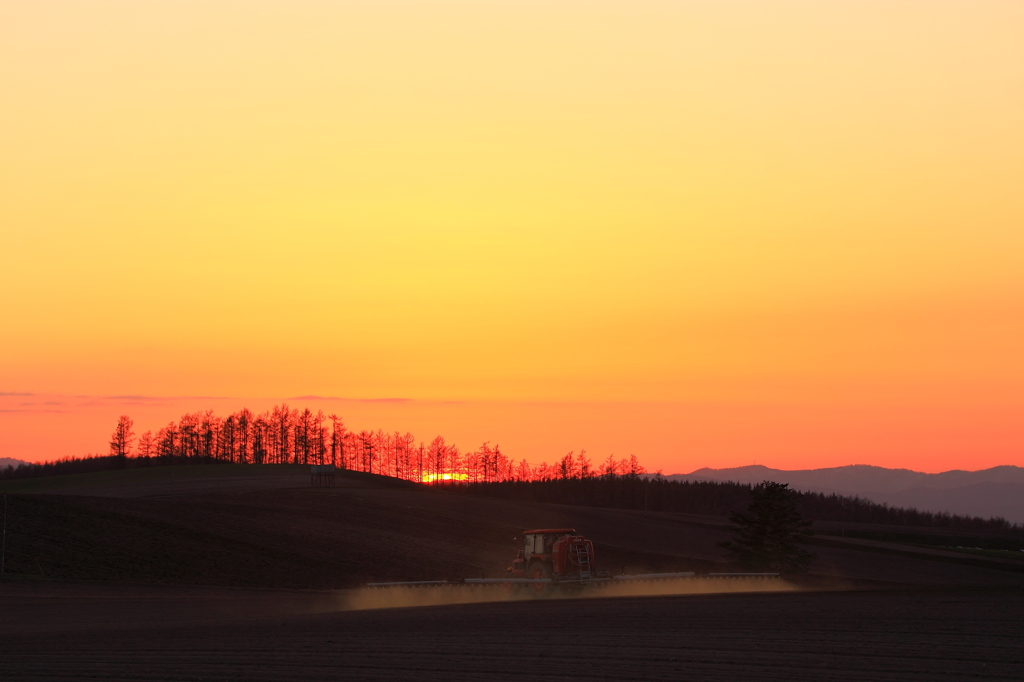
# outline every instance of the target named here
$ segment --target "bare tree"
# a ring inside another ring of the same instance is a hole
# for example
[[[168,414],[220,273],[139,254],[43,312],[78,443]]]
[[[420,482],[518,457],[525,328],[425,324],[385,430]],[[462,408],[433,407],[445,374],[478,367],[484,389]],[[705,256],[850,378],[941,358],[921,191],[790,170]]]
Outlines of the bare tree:
[[[267,453],[266,444],[267,433],[269,429],[269,424],[264,416],[260,416],[255,419],[253,423],[253,431],[252,462],[258,464],[263,464],[266,458]]]
[[[272,421],[274,428],[274,434],[275,458],[277,463],[288,463],[291,455],[290,440],[292,419],[291,412],[286,404],[273,407]]]
[[[221,422],[217,441],[218,458],[229,462],[233,462],[235,458],[236,446],[236,428],[234,415],[230,415]]]
[[[157,433],[157,457],[167,457],[168,463],[173,464],[174,457],[178,454],[179,448],[179,438],[177,430],[177,426],[173,421],[168,424]]]
[[[447,463],[447,446],[442,436],[438,436],[431,442],[429,452],[430,474],[430,480],[435,483],[439,483],[442,479]]]
[[[418,482],[425,482],[424,473],[424,460],[426,449],[424,444],[421,440],[418,450],[418,470],[419,474],[418,478]],[[428,461],[428,468],[429,466],[429,459]]]
[[[341,468],[345,468],[343,448],[344,444],[344,434],[345,428],[341,418],[332,413],[328,417],[331,422],[331,431],[330,446],[331,464],[338,466],[339,460],[339,454],[341,454]]]
[[[137,456],[143,458],[149,459],[156,453],[156,444],[151,431],[146,431],[139,437],[137,449]]]
[[[237,414],[236,419],[238,434],[238,463],[246,463],[252,461],[250,454],[251,428],[252,430],[253,417],[252,413],[247,409],[243,409]]]
[[[586,450],[582,448],[577,457],[576,466],[576,471],[580,478],[590,478],[593,474],[591,460],[586,455]]]
[[[217,436],[221,430],[221,422],[220,418],[215,416],[211,409],[201,415],[199,426],[199,456],[206,459],[211,459],[216,457]]]
[[[111,438],[110,445],[110,455],[116,457],[120,466],[124,466],[126,460],[132,444],[134,440],[135,434],[132,430],[133,422],[131,418],[126,415],[121,415],[119,419]]]
[[[327,449],[326,427],[325,425],[326,417],[321,409],[318,411],[314,418],[315,434],[315,453],[317,464],[323,465]]]
[[[571,451],[561,459],[557,464],[558,472],[558,476],[563,479],[567,479],[575,477],[575,461],[574,452]]]
[[[361,448],[361,470],[369,473],[373,473],[373,463],[375,456],[373,437],[373,433],[365,430],[360,432],[358,437]]]
[[[411,480],[422,481],[422,472],[417,474],[414,466],[416,445],[415,437],[412,433],[407,432],[402,439],[402,443],[405,460],[406,479]]]

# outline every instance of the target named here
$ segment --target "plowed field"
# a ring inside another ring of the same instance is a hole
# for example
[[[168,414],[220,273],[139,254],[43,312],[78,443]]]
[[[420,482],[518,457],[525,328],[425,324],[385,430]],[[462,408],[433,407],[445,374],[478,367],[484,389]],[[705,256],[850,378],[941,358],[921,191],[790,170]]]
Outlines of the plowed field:
[[[955,590],[789,593],[531,601],[365,611],[333,611],[334,597],[325,593],[190,588],[130,589],[118,596],[93,587],[51,587],[51,597],[36,587],[8,587],[0,604],[0,680],[329,680],[836,680],[1024,680],[1024,594],[1019,590]]]

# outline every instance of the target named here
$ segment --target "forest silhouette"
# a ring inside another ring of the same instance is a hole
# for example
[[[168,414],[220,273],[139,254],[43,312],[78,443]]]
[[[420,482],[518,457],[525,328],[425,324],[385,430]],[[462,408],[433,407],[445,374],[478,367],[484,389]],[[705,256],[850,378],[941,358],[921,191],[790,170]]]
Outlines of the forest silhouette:
[[[210,411],[190,413],[154,432],[148,430],[136,438],[131,417],[121,416],[111,436],[109,454],[0,468],[0,480],[156,466],[223,463],[240,464],[330,464],[343,471],[353,471],[439,486],[456,493],[537,502],[648,511],[724,516],[745,510],[751,502],[753,485],[734,482],[668,480],[659,473],[649,474],[635,455],[618,459],[611,455],[596,466],[584,451],[568,453],[551,464],[517,461],[486,442],[466,453],[439,435],[428,443],[409,433],[348,429],[339,416],[281,405],[257,415],[246,408],[222,418]],[[796,490],[794,500],[799,513],[808,520],[818,521],[1024,532],[1024,528],[999,517],[985,518],[888,506],[857,497]]]
[[[428,442],[420,441],[411,433],[348,429],[339,416],[309,409],[294,409],[283,403],[257,416],[246,408],[221,419],[211,411],[187,414],[154,433],[147,431],[138,437],[134,457],[168,462],[205,460],[244,464],[330,464],[340,469],[358,471],[418,482],[453,481],[471,483],[513,480],[527,481],[594,476],[598,474],[643,474],[645,470],[635,456],[618,460],[611,456],[596,468],[584,452],[567,454],[552,464],[532,465],[524,459],[517,461],[501,452],[500,446],[484,443],[474,450],[464,452],[440,435]],[[122,415],[111,439],[110,456],[127,459],[134,441],[131,418]]]

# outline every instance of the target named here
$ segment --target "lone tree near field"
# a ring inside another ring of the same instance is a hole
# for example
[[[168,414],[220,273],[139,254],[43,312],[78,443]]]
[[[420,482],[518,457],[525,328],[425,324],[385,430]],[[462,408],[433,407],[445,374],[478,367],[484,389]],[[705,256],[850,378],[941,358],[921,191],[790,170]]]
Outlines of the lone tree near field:
[[[752,501],[746,513],[734,512],[729,518],[733,526],[734,538],[730,541],[718,543],[732,554],[735,561],[746,570],[754,571],[793,572],[805,572],[815,556],[797,546],[810,535],[811,522],[803,519],[796,508],[796,493],[788,488],[788,484],[765,481],[752,488]]]

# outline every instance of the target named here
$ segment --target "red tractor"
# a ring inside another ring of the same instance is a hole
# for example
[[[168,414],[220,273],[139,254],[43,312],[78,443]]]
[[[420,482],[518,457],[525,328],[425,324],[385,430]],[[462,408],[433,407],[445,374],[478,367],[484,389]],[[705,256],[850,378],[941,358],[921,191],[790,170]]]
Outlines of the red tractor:
[[[540,529],[524,531],[524,544],[508,571],[513,579],[527,579],[546,582],[531,583],[536,592],[542,592],[548,583],[573,584],[585,584],[598,577],[595,567],[595,556],[593,543],[581,536],[577,535],[575,529]]]

